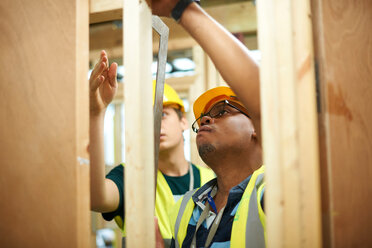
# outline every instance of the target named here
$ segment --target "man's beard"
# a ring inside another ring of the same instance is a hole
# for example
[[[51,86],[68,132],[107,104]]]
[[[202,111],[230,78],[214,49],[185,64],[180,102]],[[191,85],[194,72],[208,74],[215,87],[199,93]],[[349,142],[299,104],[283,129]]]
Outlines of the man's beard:
[[[209,144],[204,144],[200,146],[199,145],[198,152],[203,161],[207,164],[210,159],[209,155],[210,156],[213,156],[216,150],[216,149],[213,145]]]

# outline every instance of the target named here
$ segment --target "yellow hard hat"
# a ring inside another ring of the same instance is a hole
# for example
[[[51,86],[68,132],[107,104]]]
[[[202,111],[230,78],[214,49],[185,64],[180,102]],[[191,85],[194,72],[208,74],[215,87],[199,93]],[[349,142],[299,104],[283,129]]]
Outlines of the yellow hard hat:
[[[171,105],[173,104],[178,105],[180,110],[184,113],[185,111],[183,102],[180,98],[175,90],[169,85],[165,83],[164,84],[164,89],[163,106]],[[157,81],[153,80],[153,99],[155,99],[155,92],[156,82]]]
[[[216,87],[209,90],[204,93],[196,99],[193,106],[193,110],[195,118],[196,119],[197,119],[203,114],[207,113],[212,106],[216,103],[224,100],[228,100],[228,101],[237,103],[238,104],[244,109],[241,110],[247,114],[248,114],[248,112],[244,107],[244,106],[238,99],[235,93],[228,87],[224,86],[219,86],[221,87]],[[200,118],[199,121],[197,122],[200,122]]]

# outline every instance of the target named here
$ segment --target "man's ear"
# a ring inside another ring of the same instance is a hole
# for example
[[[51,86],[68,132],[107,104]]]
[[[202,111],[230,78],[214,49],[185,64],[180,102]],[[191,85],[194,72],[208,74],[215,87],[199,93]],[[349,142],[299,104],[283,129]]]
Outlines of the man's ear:
[[[255,130],[254,129],[251,137],[251,138],[257,141],[257,134]]]
[[[184,131],[188,129],[189,129],[188,121],[185,116],[181,116],[183,117],[180,119],[182,130]]]

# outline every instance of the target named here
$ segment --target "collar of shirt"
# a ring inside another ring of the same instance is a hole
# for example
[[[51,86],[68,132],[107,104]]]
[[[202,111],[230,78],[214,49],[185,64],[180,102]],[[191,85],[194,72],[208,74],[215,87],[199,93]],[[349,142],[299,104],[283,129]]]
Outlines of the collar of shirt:
[[[203,211],[205,207],[205,203],[207,199],[208,193],[212,190],[215,185],[217,185],[217,178],[215,178],[205,184],[200,188],[196,191],[192,198],[195,204],[199,206]],[[235,196],[239,196],[241,197],[248,184],[251,177],[251,175],[248,177],[240,183],[232,188],[229,193],[227,204],[237,197]]]

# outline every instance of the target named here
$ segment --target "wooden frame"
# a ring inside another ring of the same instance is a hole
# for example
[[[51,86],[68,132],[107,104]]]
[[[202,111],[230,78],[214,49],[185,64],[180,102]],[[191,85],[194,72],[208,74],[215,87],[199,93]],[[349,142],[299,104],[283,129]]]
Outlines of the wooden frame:
[[[315,88],[315,77],[313,59],[312,34],[309,1],[305,0],[288,0],[279,2],[273,1],[257,1],[259,37],[259,46],[262,52],[261,71],[261,98],[264,162],[267,166],[266,174],[267,188],[265,196],[265,208],[267,216],[267,241],[269,247],[320,247],[322,243],[321,234],[319,167],[318,142]]]
[[[1,203],[0,214],[0,244],[4,247],[90,247],[89,167],[86,163],[88,139],[88,54],[89,4],[88,0],[46,1],[0,1],[2,37],[0,43],[3,52],[0,62],[1,66],[0,74],[3,81],[0,85],[2,113],[0,137],[1,141],[0,192]]]
[[[267,193],[268,246],[320,247],[322,245],[319,186],[319,158],[318,151],[314,72],[309,1],[286,1],[257,1],[257,6],[260,30],[260,47],[263,54],[261,69],[262,86],[261,90],[262,98],[265,162],[267,167],[268,188]],[[369,27],[364,20],[370,18],[368,1],[363,1],[357,6],[335,9],[333,1],[312,1],[314,11],[315,39],[318,46],[318,61],[320,80],[326,80],[319,88],[321,93],[320,114],[322,185],[323,209],[325,216],[323,220],[325,246],[345,244],[369,244],[368,234],[362,239],[355,240],[358,235],[353,235],[370,229],[366,223],[370,219],[367,211],[360,211],[357,219],[340,198],[340,181],[351,176],[341,176],[340,167],[352,174],[354,173],[346,163],[354,160],[356,156],[339,156],[338,149],[344,154],[350,152],[337,141],[342,136],[329,126],[337,124],[338,130],[346,125],[338,117],[345,116],[350,122],[354,112],[364,111],[360,118],[354,121],[352,136],[359,127],[365,131],[367,138],[370,131],[363,123],[368,123],[368,104],[359,109],[353,100],[344,101],[343,97],[361,88],[356,87],[343,94],[341,90],[335,90],[330,82],[338,79],[338,86],[347,88],[347,83],[343,83],[343,78],[335,77],[327,69],[342,68],[343,64],[353,67],[342,59],[335,61],[338,51],[329,44],[350,44],[341,51],[350,51],[355,43],[348,43],[348,34],[356,35],[365,52],[359,53],[355,66],[363,60],[363,66],[354,69],[354,74],[348,70],[343,69],[339,75],[345,75],[346,79],[352,75],[363,83],[368,82],[370,75],[368,68],[368,51],[372,51],[367,40]],[[196,83],[189,86],[190,103],[199,94],[214,84],[218,78],[212,67],[208,67],[209,61],[202,52],[195,48],[193,52],[200,53],[194,57],[200,62],[202,72],[209,71],[207,75],[197,74],[193,79]],[[355,196],[358,201],[353,201],[353,206],[360,204],[370,206],[369,202],[362,201],[363,195],[369,192],[368,173],[358,177],[363,187]],[[174,46],[169,42],[172,49],[194,46],[194,42],[180,36]],[[118,13],[115,9],[120,9],[120,3],[111,1],[101,0],[107,4],[106,12]],[[347,220],[354,231],[346,233],[340,223]],[[369,103],[366,96],[369,92],[367,87],[360,98]],[[355,154],[359,154],[357,149],[359,141],[352,140]],[[338,34],[344,34],[347,40],[338,42]],[[357,15],[358,27],[353,27],[353,20]],[[347,20],[341,27],[337,27],[339,20]],[[91,13],[98,18],[106,13]],[[367,166],[370,160],[358,159]],[[194,150],[192,157],[193,162],[198,156]],[[121,49],[113,48],[112,52],[118,51],[121,55]],[[348,107],[347,102],[352,103],[352,112]],[[338,161],[339,168],[333,165],[334,161]],[[353,60],[353,56],[346,52],[349,59]],[[345,1],[337,1],[341,7]],[[335,103],[341,99],[342,106]],[[347,31],[339,32],[344,26]],[[348,26],[354,31],[349,33]],[[364,144],[369,144],[367,139]],[[366,150],[371,147],[366,145]],[[337,210],[338,215],[333,214]]]
[[[371,129],[367,125],[371,122],[370,57],[372,51],[369,35],[372,4],[367,0],[335,11],[335,0],[328,1],[318,0],[312,2],[316,14],[314,20],[316,33],[317,59],[319,69],[320,109],[321,157],[324,222],[326,242],[322,242],[318,140],[311,16],[308,0],[257,1],[260,48],[262,52],[261,76],[262,82],[261,88],[264,156],[267,172],[266,210],[268,247],[304,247],[368,245],[372,243],[368,233],[372,217],[368,211],[372,201],[364,198],[370,193]],[[43,246],[90,247],[89,210],[89,168],[86,164],[88,137],[88,87],[86,80],[89,51],[87,49],[89,4],[87,0],[52,1],[47,3],[10,0],[1,2],[4,36],[0,41],[3,48],[1,76],[5,83],[1,84],[0,105],[4,107],[5,117],[1,119],[1,174],[0,197],[5,204],[0,210],[1,244],[7,246]],[[127,245],[131,247],[151,247],[155,245],[154,226],[153,135],[151,92],[152,84],[150,68],[152,56],[151,12],[146,1],[126,0],[124,10],[122,0],[92,0],[90,7],[90,24],[125,17],[125,61],[127,70],[125,91],[120,87],[121,97],[126,99],[126,135],[127,139],[126,198]],[[222,6],[205,7],[208,12],[231,31],[252,34],[256,33],[255,8],[252,2],[236,3]],[[224,83],[200,47],[195,47],[194,58],[200,66],[196,75],[187,78],[185,82],[169,80],[170,84],[179,88],[192,101],[205,90]],[[166,23],[178,30],[170,47],[176,49],[196,46],[194,42],[170,19]],[[221,15],[230,11],[240,22],[242,16],[251,21],[245,26],[237,28]],[[356,193],[350,189],[343,191],[342,181],[356,179],[358,183]],[[345,192],[353,196],[348,206],[342,197]],[[191,159],[202,165],[195,149]],[[123,55],[123,49],[114,47],[113,52]],[[356,162],[363,175],[359,175],[353,167]],[[354,87],[348,83],[355,79],[359,83]],[[340,51],[345,52],[343,57],[337,57]],[[347,1],[337,1],[339,7]],[[356,43],[359,49],[352,50]]]
[[[372,186],[371,182],[372,172],[372,114],[372,86],[371,82],[372,74],[372,35],[370,31],[372,27],[372,2],[368,0],[359,1],[356,5],[344,0],[315,0],[311,1],[312,9],[316,65],[319,88],[319,122],[321,185],[322,193],[323,247],[372,247],[372,237],[370,233],[372,226]]]
[[[155,209],[154,168],[154,134],[152,102],[152,81],[151,74],[152,52],[152,32],[151,11],[146,1],[136,0],[126,0],[124,3],[124,50],[125,48],[124,64],[126,69],[125,80],[125,88],[124,93],[125,97],[126,131],[125,129],[126,145],[125,191],[125,206],[126,242],[127,247],[155,247],[155,234],[154,223]]]
[[[250,1],[242,1],[242,2],[226,4],[222,6],[215,6],[205,7],[206,11],[229,30],[234,33],[255,34],[257,29],[256,16],[256,6]],[[91,42],[90,47],[90,57],[95,58],[99,57],[99,52],[105,48],[112,58],[121,58],[123,51],[120,41],[123,35],[121,28],[113,27],[112,23],[105,23],[91,29],[90,38]],[[122,16],[122,5],[121,1],[92,0],[90,10],[90,20],[91,24],[115,20],[121,20]],[[170,29],[170,33],[168,45],[168,50],[180,50],[190,48],[197,45],[193,38],[179,25],[173,19],[167,18],[161,18]],[[157,35],[153,34],[153,51],[156,52],[159,46],[157,39]],[[255,43],[254,39],[247,39],[247,43]],[[107,37],[102,40],[101,37]]]
[[[266,196],[267,209],[268,245],[272,247],[320,247],[322,242],[321,233],[319,183],[319,174],[316,106],[315,99],[315,86],[309,1],[286,1],[278,3],[274,1],[264,2],[257,2],[260,32],[259,44],[263,54],[261,69],[262,86],[261,90],[262,98],[263,123],[265,162],[267,166],[267,174],[268,188]],[[209,60],[197,46],[194,50],[194,59],[198,62],[200,72],[209,72],[205,74],[196,72],[195,81],[188,89],[191,102],[193,98],[212,86],[216,86],[216,82],[220,80]],[[192,154],[192,160],[199,163],[197,154],[194,150]],[[289,15],[282,15],[289,11]]]
[[[122,102],[117,102],[112,104],[114,104],[115,111],[114,118],[114,164],[119,164],[123,162],[122,149],[122,133],[123,131],[121,109],[122,111],[123,106]]]

